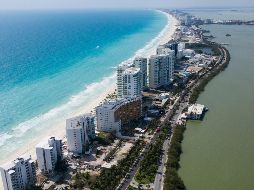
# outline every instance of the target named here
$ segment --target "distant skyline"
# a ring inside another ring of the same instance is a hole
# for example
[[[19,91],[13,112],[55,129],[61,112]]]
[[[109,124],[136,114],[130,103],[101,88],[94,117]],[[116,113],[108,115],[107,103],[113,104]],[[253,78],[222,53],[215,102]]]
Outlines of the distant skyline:
[[[236,0],[200,0],[0,0],[0,9],[83,9],[96,8],[101,9],[105,8],[109,9],[120,8],[124,8],[128,9],[133,8],[173,8],[204,7],[254,7],[254,0],[240,0],[242,1]]]

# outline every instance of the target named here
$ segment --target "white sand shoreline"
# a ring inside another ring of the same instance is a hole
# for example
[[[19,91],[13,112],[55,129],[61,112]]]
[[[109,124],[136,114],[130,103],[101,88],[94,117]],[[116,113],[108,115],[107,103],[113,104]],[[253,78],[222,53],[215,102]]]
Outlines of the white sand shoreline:
[[[0,160],[0,164],[2,164],[11,160],[13,160],[18,156],[25,154],[29,154],[33,156],[32,157],[34,160],[36,158],[35,153],[35,147],[42,139],[47,137],[50,136],[56,136],[62,138],[66,137],[65,136],[65,120],[60,122],[56,125],[52,126],[46,130],[45,129],[43,134],[39,135],[32,140],[29,140],[25,146],[21,147],[17,151],[7,158]],[[153,39],[157,42],[151,42],[152,46],[150,47],[144,48],[145,50],[138,51],[136,55],[134,56],[141,55],[147,57],[156,53],[156,51],[157,45],[164,44],[170,40],[176,29],[178,24],[178,22],[175,18],[171,16],[166,13],[162,12],[164,14],[168,17],[168,23],[160,33],[156,39]],[[110,86],[107,87],[104,92],[98,95],[91,101],[82,107],[82,109],[76,110],[73,116],[79,115],[81,114],[88,113],[96,107],[100,102],[104,100],[107,95],[108,94],[114,92],[116,88],[116,78],[115,73],[113,77],[112,75],[112,79],[114,79],[114,83],[110,83]],[[1,186],[0,184],[0,188],[1,190]]]

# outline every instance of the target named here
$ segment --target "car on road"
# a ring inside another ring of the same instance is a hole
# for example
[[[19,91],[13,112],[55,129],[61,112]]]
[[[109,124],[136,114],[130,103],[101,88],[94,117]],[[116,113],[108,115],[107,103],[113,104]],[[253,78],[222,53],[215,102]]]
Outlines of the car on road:
[[[126,176],[127,179],[130,179],[130,173],[127,173]]]

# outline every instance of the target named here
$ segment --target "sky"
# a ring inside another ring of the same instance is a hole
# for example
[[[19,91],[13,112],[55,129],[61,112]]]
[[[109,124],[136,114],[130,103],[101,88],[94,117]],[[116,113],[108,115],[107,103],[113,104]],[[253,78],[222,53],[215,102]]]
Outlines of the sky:
[[[126,9],[133,8],[177,8],[200,7],[239,7],[237,6],[244,7],[254,7],[254,0],[0,0],[0,9],[77,9],[96,8],[100,9],[103,8],[128,8]]]

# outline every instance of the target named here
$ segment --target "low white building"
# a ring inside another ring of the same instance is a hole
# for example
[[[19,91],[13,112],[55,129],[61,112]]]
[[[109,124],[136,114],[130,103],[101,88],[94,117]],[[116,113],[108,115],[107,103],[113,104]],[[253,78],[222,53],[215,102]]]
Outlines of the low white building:
[[[214,62],[214,58],[211,56],[203,54],[196,54],[195,56],[188,60],[188,63],[195,65],[199,65],[198,66],[207,68],[212,62],[213,60]]]
[[[173,51],[175,54],[174,50],[169,49],[171,48],[165,47],[165,45],[161,45],[159,46],[158,47],[156,51],[157,55],[160,55],[171,54]]]
[[[17,158],[16,159],[5,164],[0,166],[0,170],[2,178],[3,186],[4,190],[24,190],[30,185],[35,184],[36,180],[36,174],[35,161],[31,159],[31,156],[25,155]]]
[[[161,100],[170,98],[170,93],[162,93],[158,95],[157,98]]]
[[[66,120],[66,130],[67,144],[69,152],[76,154],[83,154],[81,153],[89,154],[90,152],[90,144],[91,140],[95,138],[95,125],[94,120],[95,122],[95,117],[91,114],[87,114],[83,115],[72,118]]]
[[[53,173],[57,163],[59,161],[62,159],[62,140],[55,137],[51,137],[39,143],[36,147],[36,152],[38,167],[43,174],[51,174]]]
[[[141,94],[142,90],[142,74],[140,70],[140,68],[131,67],[127,69],[123,72],[123,92],[122,97],[125,98],[140,96],[143,94]]]
[[[195,51],[191,49],[184,49],[183,52],[183,56],[190,58],[194,57],[195,55]]]
[[[192,105],[191,105],[188,107],[187,118],[195,120],[197,120],[201,119],[204,113],[207,109],[204,105],[198,104],[194,104]]]

